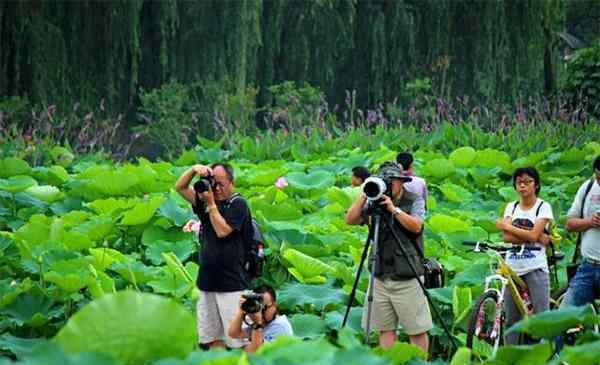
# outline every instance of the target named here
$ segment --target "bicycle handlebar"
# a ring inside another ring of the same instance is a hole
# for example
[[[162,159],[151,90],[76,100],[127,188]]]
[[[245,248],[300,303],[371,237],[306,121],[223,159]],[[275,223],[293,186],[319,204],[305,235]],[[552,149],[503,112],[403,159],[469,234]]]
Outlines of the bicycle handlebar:
[[[503,246],[495,244],[485,241],[476,241],[466,240],[461,243],[467,246],[474,246],[477,248],[485,249],[489,249],[497,251],[518,251],[526,249],[532,251],[538,251],[542,248],[537,246],[531,245],[517,245]]]

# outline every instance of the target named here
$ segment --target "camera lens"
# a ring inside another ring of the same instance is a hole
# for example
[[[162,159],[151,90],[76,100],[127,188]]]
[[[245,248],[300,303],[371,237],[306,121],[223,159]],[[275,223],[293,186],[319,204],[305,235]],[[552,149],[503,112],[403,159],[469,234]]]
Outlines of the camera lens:
[[[380,194],[380,192],[379,185],[378,185],[375,183],[372,182],[370,183],[365,184],[364,191],[365,195],[370,198],[373,198]]]
[[[208,191],[211,186],[212,185],[210,180],[208,179],[203,178],[196,182],[193,187],[197,194],[198,193],[204,193],[204,192]]]
[[[378,177],[373,176],[366,179],[362,187],[363,192],[369,200],[377,200],[388,190],[386,182],[383,179]]]
[[[246,295],[242,296],[246,299],[243,304],[242,302],[241,308],[247,313],[251,314],[256,313],[262,310],[263,306],[263,300],[262,295],[258,294],[248,294],[250,295]]]

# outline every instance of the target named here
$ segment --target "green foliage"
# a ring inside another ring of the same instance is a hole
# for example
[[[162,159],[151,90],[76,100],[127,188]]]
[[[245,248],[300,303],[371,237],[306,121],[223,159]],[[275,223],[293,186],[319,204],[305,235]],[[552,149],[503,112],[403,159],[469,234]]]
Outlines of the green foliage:
[[[568,60],[566,66],[566,75],[563,87],[564,91],[573,103],[578,104],[582,103],[592,112],[597,114],[600,110],[600,42],[596,42],[593,46],[576,51]]]
[[[273,127],[278,127],[283,126],[289,130],[296,131],[302,130],[306,122],[313,126],[319,125],[321,112],[319,108],[323,97],[322,92],[317,88],[305,82],[299,85],[292,81],[287,81],[281,84],[270,86],[268,89],[274,99],[274,105],[270,110],[273,116]]]
[[[126,291],[115,294],[107,295],[85,307],[73,316],[55,337],[55,341],[67,352],[73,353],[91,351],[106,353],[126,364],[139,364],[167,357],[183,357],[190,353],[196,344],[196,331],[194,317],[185,308],[171,300],[154,295]]]
[[[511,332],[524,332],[539,338],[544,338],[551,339],[559,335],[568,329],[575,327],[580,324],[588,324],[586,325],[600,324],[600,317],[596,315],[595,311],[589,306],[561,308],[559,311],[546,312],[540,313],[525,319],[517,323],[508,330]]]
[[[193,132],[191,116],[186,111],[190,109],[191,98],[187,87],[173,80],[157,89],[141,93],[140,98],[143,112],[148,114],[150,119],[147,126],[148,135],[151,140],[160,146],[165,149],[165,156],[172,157],[180,153],[190,142],[191,136]]]
[[[202,145],[184,152],[175,162],[152,162],[142,159],[128,163],[114,163],[97,156],[74,155],[66,167],[59,165],[65,152],[58,148],[43,167],[24,163],[18,158],[0,160],[13,171],[0,181],[0,329],[14,337],[0,337],[1,351],[22,355],[21,361],[37,362],[42,354],[70,364],[80,360],[71,351],[98,351],[116,356],[114,361],[126,363],[196,364],[202,361],[286,363],[426,363],[417,349],[404,343],[387,352],[361,345],[361,320],[369,274],[361,275],[347,330],[339,331],[367,232],[365,227],[347,226],[344,213],[355,200],[360,190],[348,187],[351,167],[362,163],[375,172],[379,164],[406,149],[406,140],[418,139],[424,144],[415,154],[416,174],[427,177],[430,197],[425,228],[426,255],[438,257],[446,268],[448,287],[429,291],[458,340],[464,337],[464,325],[474,298],[482,291],[483,278],[490,273],[490,258],[469,253],[459,243],[465,239],[500,239],[494,222],[514,193],[509,176],[513,167],[531,163],[539,169],[544,181],[543,198],[552,205],[557,216],[568,209],[573,195],[590,172],[591,159],[600,151],[598,128],[591,126],[579,128],[576,146],[565,140],[548,141],[547,131],[531,132],[525,144],[521,134],[489,134],[460,123],[428,134],[392,129],[354,130],[334,139],[317,133],[309,137],[273,132],[259,136],[260,143],[247,136],[238,144],[201,139]],[[260,281],[277,287],[279,310],[290,318],[297,334],[314,340],[282,339],[264,347],[259,354],[248,357],[236,351],[223,354],[192,352],[194,328],[192,307],[199,294],[194,283],[201,268],[196,263],[197,247],[195,234],[182,232],[181,226],[193,217],[189,204],[172,190],[177,176],[193,162],[229,159],[237,169],[236,189],[246,198],[263,231],[266,244],[267,265]],[[586,313],[547,312],[517,325],[514,329],[549,338],[576,321],[591,320]],[[546,347],[503,348],[496,359],[485,359],[485,350],[473,352],[491,363],[545,363]],[[470,357],[464,350],[451,357],[447,340],[438,329],[431,330],[432,356],[459,363]],[[52,338],[58,331],[57,342],[79,346],[64,353],[51,346],[25,352],[23,338]],[[566,348],[564,358],[589,360],[581,345]],[[561,243],[567,252],[572,249],[573,238],[566,236]],[[558,126],[553,130],[567,136],[575,130]],[[186,348],[172,338],[185,340]]]

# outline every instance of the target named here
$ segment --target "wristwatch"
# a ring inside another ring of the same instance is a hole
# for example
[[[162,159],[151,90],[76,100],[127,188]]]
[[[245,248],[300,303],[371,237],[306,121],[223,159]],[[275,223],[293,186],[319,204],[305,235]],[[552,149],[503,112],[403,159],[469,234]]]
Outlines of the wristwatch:
[[[403,211],[398,207],[397,207],[394,209],[393,216],[395,216],[401,213]]]

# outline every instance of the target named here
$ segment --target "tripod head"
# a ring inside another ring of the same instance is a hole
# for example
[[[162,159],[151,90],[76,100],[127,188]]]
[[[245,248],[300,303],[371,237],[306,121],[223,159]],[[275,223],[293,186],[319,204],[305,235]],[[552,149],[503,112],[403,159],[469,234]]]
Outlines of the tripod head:
[[[383,198],[381,197],[375,200],[367,200],[366,207],[366,214],[369,216],[380,216],[382,217],[386,215],[390,215],[390,213],[386,210],[385,206],[381,205],[381,202],[383,202]]]

